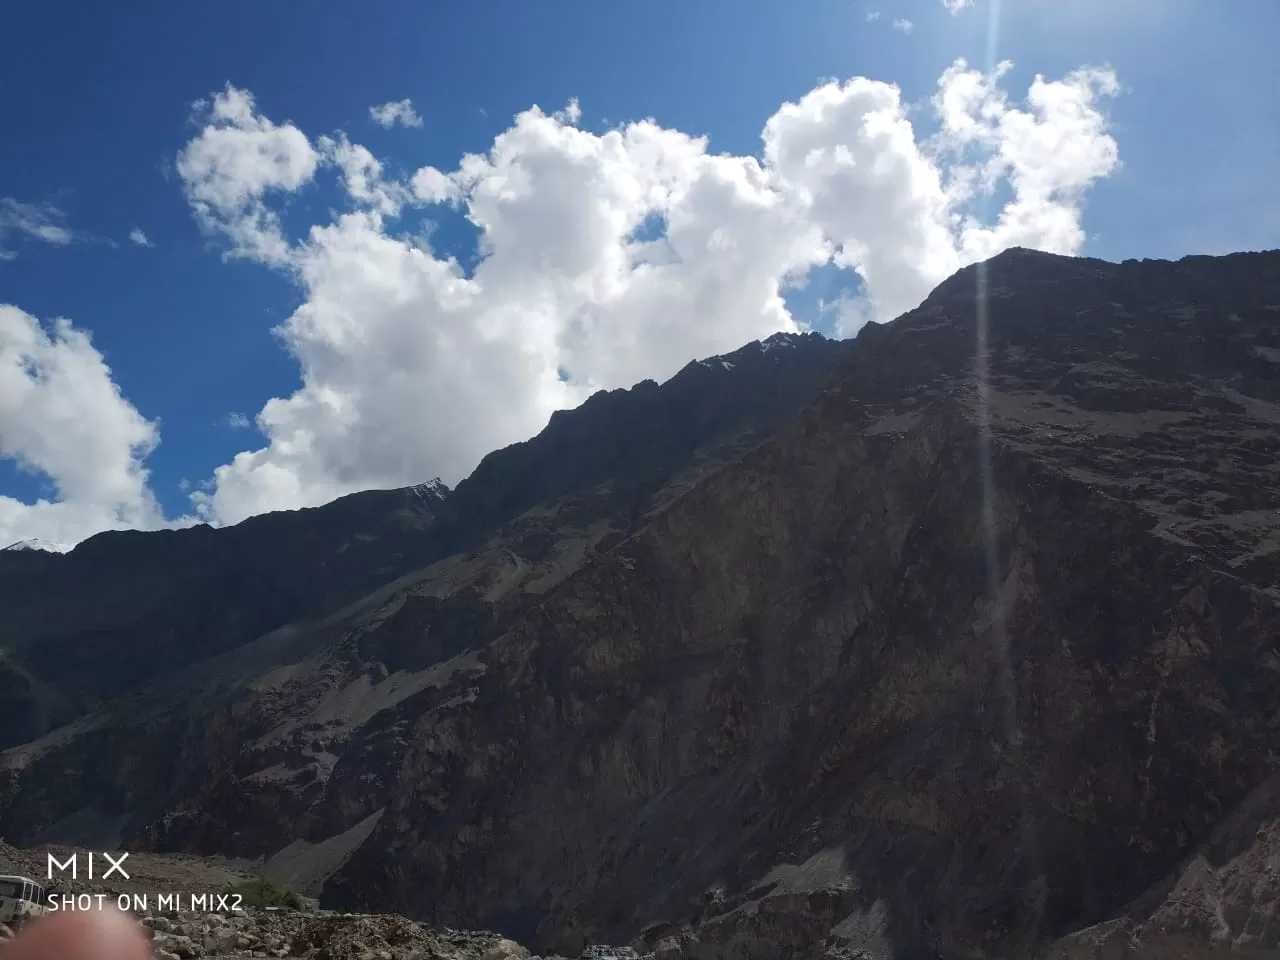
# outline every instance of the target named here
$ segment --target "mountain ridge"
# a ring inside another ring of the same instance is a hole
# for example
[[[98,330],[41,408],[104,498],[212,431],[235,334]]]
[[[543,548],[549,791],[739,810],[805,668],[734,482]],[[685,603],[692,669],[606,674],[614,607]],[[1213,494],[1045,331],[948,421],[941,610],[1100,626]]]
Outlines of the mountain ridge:
[[[945,281],[919,308],[822,355],[827,377],[790,367],[797,382],[755,399],[761,419],[740,430],[720,386],[749,362],[686,366],[688,393],[644,386],[618,411],[619,397],[605,393],[592,407],[607,434],[644,440],[631,448],[582,449],[584,421],[562,418],[540,447],[519,446],[489,462],[467,495],[443,502],[486,519],[446,540],[451,551],[324,615],[297,620],[186,667],[193,687],[166,689],[170,673],[114,712],[0,753],[0,822],[23,843],[96,826],[99,836],[155,849],[324,860],[306,875],[327,903],[490,929],[572,955],[587,943],[630,941],[667,958],[1031,955],[1073,931],[1134,914],[1116,949],[1154,949],[1152,938],[1209,957],[1209,936],[1158,904],[1196,849],[1234,815],[1267,844],[1273,809],[1250,798],[1280,772],[1280,252],[1112,265],[1014,250]],[[1229,935],[1246,945],[1264,906],[1249,899],[1268,846],[1250,852],[1244,826],[1205,894],[1230,901]]]
[[[20,540],[0,549],[4,551],[32,551],[54,553],[63,553],[70,549],[63,545],[57,544],[36,537]]]
[[[259,515],[223,529],[206,525],[159,531],[106,531],[64,553],[0,552],[0,632],[8,655],[0,664],[0,687],[27,712],[0,735],[0,747],[22,742],[164,672],[234,648],[302,616],[320,617],[413,570],[480,543],[497,526],[542,501],[613,480],[615,508],[629,513],[701,444],[743,430],[743,439],[806,403],[831,368],[840,346],[815,335],[797,339],[796,349],[765,365],[746,363],[713,394],[698,397],[701,369],[692,362],[664,385],[597,393],[577,410],[559,412],[537,438],[490,453],[455,490],[437,481],[394,490],[373,490],[344,496],[323,506]],[[143,610],[117,608],[139,581],[152,591]],[[682,408],[685,418],[675,432],[649,429]],[[780,371],[781,380],[765,380],[766,391],[756,395],[765,375]],[[73,677],[67,690],[55,690],[70,667]],[[624,459],[627,466],[618,480],[609,471]],[[155,639],[138,651],[137,635]]]

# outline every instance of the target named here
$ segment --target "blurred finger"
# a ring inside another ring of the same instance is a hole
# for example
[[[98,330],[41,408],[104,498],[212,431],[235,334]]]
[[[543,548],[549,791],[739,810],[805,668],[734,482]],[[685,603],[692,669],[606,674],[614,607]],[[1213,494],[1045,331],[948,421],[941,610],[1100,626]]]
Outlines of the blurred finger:
[[[150,947],[142,928],[131,916],[113,907],[100,910],[58,912],[42,917],[26,926],[15,939],[2,943],[3,960],[150,960]]]

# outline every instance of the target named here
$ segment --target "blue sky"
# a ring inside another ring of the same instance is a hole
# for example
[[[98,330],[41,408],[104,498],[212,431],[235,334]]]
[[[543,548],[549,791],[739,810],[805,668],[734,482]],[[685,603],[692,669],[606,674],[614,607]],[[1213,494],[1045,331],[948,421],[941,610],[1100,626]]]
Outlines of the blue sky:
[[[563,393],[521,366],[531,392],[505,394],[511,357],[465,352],[445,365],[472,364],[482,392],[527,409],[527,417],[450,400],[432,355],[418,373],[442,382],[406,420],[441,420],[421,429],[388,419],[391,402],[355,385],[355,368],[334,357],[336,334],[280,336],[275,330],[306,303],[328,318],[352,312],[333,305],[337,280],[299,281],[295,269],[238,252],[229,208],[200,225],[177,157],[212,121],[191,105],[231,88],[251,95],[255,115],[300,130],[313,144],[340,131],[379,158],[386,180],[406,183],[419,168],[455,172],[464,153],[484,154],[535,103],[551,114],[577,99],[576,128],[595,134],[651,116],[662,129],[709,139],[708,153],[761,157],[763,125],[787,102],[799,102],[825,81],[859,76],[896,85],[921,143],[941,126],[928,104],[944,71],[960,57],[978,70],[1013,61],[998,83],[1016,107],[1038,73],[1055,81],[1086,65],[1112,70],[1119,89],[1093,101],[1120,158],[1070,201],[1083,219],[1083,253],[1117,259],[1280,246],[1280,186],[1271,170],[1280,151],[1280,66],[1270,49],[1280,32],[1280,4],[1259,0],[1224,5],[1183,0],[979,0],[952,15],[939,0],[857,3],[828,0],[651,0],[642,4],[572,2],[452,4],[388,0],[365,6],[317,0],[306,5],[250,2],[89,4],[44,0],[9,9],[0,39],[0,199],[0,299],[44,326],[61,316],[91,336],[120,398],[156,435],[125,455],[156,502],[141,513],[118,509],[123,481],[103,493],[50,437],[74,414],[92,418],[111,398],[63,385],[0,412],[0,538],[42,534],[65,543],[103,526],[153,525],[185,516],[231,522],[257,510],[315,502],[350,489],[464,474],[482,450],[534,432],[550,408],[645,375],[666,375],[700,350],[727,349],[777,326],[778,311],[764,302],[739,305],[752,320],[695,330],[722,280],[698,292],[660,294],[667,310],[690,310],[679,335],[654,333],[672,352],[655,353],[640,334],[564,346],[577,323],[624,324],[596,301],[511,338],[561,344],[537,356],[575,374]],[[815,265],[806,289],[785,291],[794,322],[846,333],[880,308],[854,302],[866,290],[851,268]],[[269,198],[289,243],[356,206],[331,165],[301,188]],[[430,249],[473,263],[480,229],[467,222],[467,199],[458,207],[404,203],[381,229],[400,238],[434,224]],[[232,413],[252,421],[268,402],[306,388],[315,396],[347,396],[354,432],[324,439],[297,408],[273,428],[231,426]],[[232,477],[211,484],[215,469],[260,448],[269,452],[244,468],[242,499],[191,503],[190,489],[232,491]],[[371,119],[371,106],[408,98],[422,126],[382,128]],[[523,286],[482,315],[538,314],[546,299]],[[69,521],[23,509],[41,499],[101,501]],[[882,282],[881,305],[908,306],[927,277]],[[877,214],[851,206],[841,223],[822,227],[833,243],[857,246],[842,234]],[[368,434],[394,438],[395,449],[364,449]],[[335,450],[358,434],[362,453],[354,461]],[[497,257],[486,295],[520,272],[498,272]],[[981,209],[1006,203],[1013,189],[1003,183]],[[383,381],[416,374],[413,366],[377,372]],[[314,447],[304,464],[296,449],[301,435]],[[121,455],[103,448],[104,471]],[[293,353],[311,356],[309,378]],[[625,323],[650,323],[629,307]],[[129,240],[142,230],[150,247]]]

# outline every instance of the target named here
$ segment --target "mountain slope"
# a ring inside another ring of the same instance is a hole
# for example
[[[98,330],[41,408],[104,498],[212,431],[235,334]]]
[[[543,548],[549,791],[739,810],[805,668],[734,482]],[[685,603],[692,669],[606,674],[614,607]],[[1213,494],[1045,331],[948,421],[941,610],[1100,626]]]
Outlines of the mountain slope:
[[[15,542],[2,549],[6,551],[29,551],[52,552],[60,553],[65,551],[65,547],[46,541],[40,538],[31,538]]]
[[[890,942],[898,955],[1021,949],[1113,913],[1175,862],[1245,792],[1275,771],[1278,607],[1269,571],[1280,488],[1274,444],[1280,256],[1121,266],[1015,252],[987,267],[987,379],[976,377],[977,271],[958,276],[918,311],[859,338],[846,379],[771,441],[697,486],[624,544],[560,587],[493,646],[464,703],[442,704],[417,720],[392,802],[370,839],[327,888],[342,902],[381,903],[447,920],[470,918],[573,948],[580,939],[615,940],[662,920],[700,943],[697,956],[762,956],[828,939],[833,952]]]
[[[671,957],[1021,956],[1075,929],[1112,919],[1181,868],[1230,811],[1279,773],[1280,595],[1280,253],[1119,264],[1012,251],[948,280],[919,309],[823,355],[820,378],[798,374],[781,403],[755,378],[739,395],[758,404],[746,423],[718,398],[746,362],[693,364],[668,384],[598,397],[532,441],[492,456],[439,507],[420,564],[378,587],[137,686],[133,695],[0,756],[0,824],[23,842],[90,831],[130,845],[269,858],[334,905],[398,910],[433,922],[484,927],[573,954],[583,943],[635,939]]]
[[[411,566],[424,533],[433,527],[445,490],[434,487],[401,491],[376,491],[345,498],[323,508],[260,516],[223,531],[202,526],[180,531],[100,533],[67,554],[0,551],[0,688],[7,688],[10,722],[0,729],[0,747],[22,742],[171,670],[229,650],[297,617],[360,596]]]
[[[667,383],[596,395],[578,410],[558,414],[538,438],[493,454],[452,493],[437,486],[355,495],[318,509],[256,518],[231,529],[101,535],[65,556],[11,565],[0,582],[10,650],[5,674],[27,711],[6,729],[21,744],[0,761],[0,777],[24,786],[0,794],[0,822],[13,838],[166,844],[255,856],[278,851],[291,839],[319,843],[369,822],[385,801],[386,785],[369,778],[369,767],[393,766],[404,747],[403,724],[388,718],[398,709],[411,713],[462,661],[464,673],[482,668],[472,652],[503,631],[521,604],[545,592],[635,526],[657,490],[678,490],[734,458],[808,403],[828,378],[844,347],[816,336],[779,336],[714,363],[692,363]]]
[[[454,492],[436,482],[402,490],[363,492],[322,507],[254,517],[232,528],[100,534],[65,556],[29,551],[0,552],[0,689],[8,690],[13,720],[0,731],[0,747],[22,743],[102,703],[129,694],[166,673],[237,648],[299,618],[321,618],[406,573],[483,542],[495,529],[536,504],[612,483],[607,511],[631,512],[678,470],[711,461],[753,441],[809,402],[829,375],[842,346],[817,336],[778,335],[763,345],[754,342],[733,354],[732,372],[693,363],[661,387],[649,380],[630,390],[596,394],[579,410],[559,412],[537,439],[492,453]]]
[[[1167,957],[1200,960],[1250,960],[1275,956],[1280,949],[1280,930],[1275,921],[1276,904],[1280,898],[1280,877],[1275,866],[1280,856],[1280,778],[1273,777],[1254,790],[1169,874],[1133,901],[1119,918],[1072,933],[1054,945],[1047,956],[1052,960],[1154,960]]]

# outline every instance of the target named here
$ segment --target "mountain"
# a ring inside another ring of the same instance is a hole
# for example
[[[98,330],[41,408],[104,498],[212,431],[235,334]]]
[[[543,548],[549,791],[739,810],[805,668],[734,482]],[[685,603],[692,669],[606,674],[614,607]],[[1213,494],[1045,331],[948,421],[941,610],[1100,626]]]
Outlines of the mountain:
[[[528,442],[492,454],[458,488],[427,499],[389,490],[224,529],[101,535],[66,555],[0,554],[0,623],[28,734],[0,756],[0,826],[10,842],[56,841],[257,858],[262,871],[330,904],[484,929],[573,956],[587,943],[630,941],[665,958],[976,957],[1175,947],[1203,957],[1222,943],[1275,949],[1262,906],[1276,812],[1266,799],[1280,764],[1280,252],[1115,264],[1015,249],[949,278],[916,310],[845,343],[786,337],[688,366],[669,382],[597,395]],[[1170,905],[1194,887],[1202,904],[1233,904],[1219,922],[1194,924]]]
[[[59,553],[65,552],[66,547],[46,541],[40,538],[30,538],[15,542],[2,549],[6,551],[33,551]]]
[[[145,681],[239,646],[292,619],[366,593],[411,566],[423,533],[434,525],[443,490],[423,496],[414,488],[402,491],[376,491],[345,498],[323,508],[260,516],[223,531],[201,526],[183,530],[104,533],[87,540],[66,554],[26,551],[0,551],[0,694],[7,706],[8,722],[0,727],[0,747],[22,743],[105,702],[127,694]]]
[[[13,706],[9,724],[0,729],[0,747],[22,743],[173,670],[225,653],[300,617],[320,618],[415,569],[481,542],[498,527],[538,503],[590,490],[602,517],[620,512],[624,523],[677,468],[717,463],[716,442],[730,452],[811,401],[842,347],[815,335],[780,335],[732,354],[734,374],[692,363],[660,388],[649,380],[628,391],[599,392],[577,411],[557,413],[537,440],[492,453],[455,492],[436,481],[411,488],[355,494],[319,508],[258,516],[233,527],[100,534],[63,556],[0,553],[0,687]]]
[[[1048,960],[1163,960],[1169,958],[1195,960],[1264,960],[1280,954],[1280,935],[1274,928],[1275,905],[1280,899],[1280,877],[1274,867],[1280,857],[1280,778],[1272,777],[1253,791],[1196,846],[1177,868],[1134,900],[1119,918],[1070,934],[1052,947]]]
[[[401,576],[461,551],[472,550],[531,507],[576,496],[585,524],[615,523],[628,530],[658,488],[689,483],[808,404],[828,377],[843,346],[814,335],[779,335],[711,362],[691,363],[661,387],[649,380],[631,389],[597,393],[579,410],[557,413],[539,438],[493,453],[453,492],[437,481],[402,490],[359,493],[319,508],[258,516],[233,527],[100,534],[64,556],[24,551],[0,552],[0,690],[8,707],[8,723],[0,727],[0,747],[21,744],[182,670],[231,652],[300,618],[318,620]],[[525,521],[523,538],[537,538],[538,521]],[[535,553],[553,548],[554,532],[545,544],[528,544]]]

